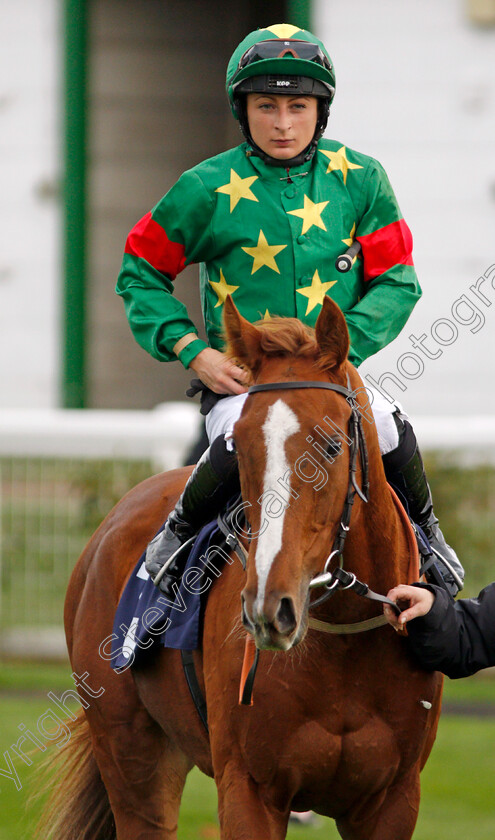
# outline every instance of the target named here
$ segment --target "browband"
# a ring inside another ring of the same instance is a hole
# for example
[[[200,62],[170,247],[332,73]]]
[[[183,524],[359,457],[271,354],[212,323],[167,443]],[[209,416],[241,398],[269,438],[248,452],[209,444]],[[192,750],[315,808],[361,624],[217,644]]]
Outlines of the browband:
[[[348,387],[342,386],[337,384],[319,381],[290,381],[288,382],[277,382],[260,384],[252,386],[248,389],[248,394],[273,390],[307,389],[312,388],[316,388],[330,390],[339,393],[348,398],[354,398],[355,392]]]

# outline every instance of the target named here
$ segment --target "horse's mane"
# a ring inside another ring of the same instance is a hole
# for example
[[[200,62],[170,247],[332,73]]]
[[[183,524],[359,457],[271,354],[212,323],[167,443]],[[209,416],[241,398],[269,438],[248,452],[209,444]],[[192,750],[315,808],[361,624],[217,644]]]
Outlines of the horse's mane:
[[[261,336],[260,349],[263,355],[269,357],[309,358],[316,362],[318,355],[318,348],[314,329],[304,324],[296,318],[286,317],[271,317],[270,319],[254,322]],[[234,346],[226,338],[226,353],[232,360],[236,358]]]
[[[314,329],[304,324],[296,318],[273,317],[269,320],[259,321],[255,324],[262,334],[261,348],[266,356],[277,355],[298,357],[314,356],[317,351],[317,346]]]

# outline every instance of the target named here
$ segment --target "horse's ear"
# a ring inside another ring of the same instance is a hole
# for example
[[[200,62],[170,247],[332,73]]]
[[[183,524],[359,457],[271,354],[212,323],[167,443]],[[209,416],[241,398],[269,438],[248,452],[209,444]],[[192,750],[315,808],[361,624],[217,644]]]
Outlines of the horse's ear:
[[[327,296],[325,296],[322,308],[317,320],[315,330],[318,345],[322,359],[325,363],[325,367],[333,368],[342,366],[347,358],[350,345],[348,329],[342,312],[338,305]]]
[[[261,353],[260,347],[261,343],[261,335],[260,331],[240,314],[232,300],[229,294],[225,300],[223,316],[224,324],[228,345],[228,351],[230,355],[233,355],[238,362],[244,365],[254,373],[258,365]]]

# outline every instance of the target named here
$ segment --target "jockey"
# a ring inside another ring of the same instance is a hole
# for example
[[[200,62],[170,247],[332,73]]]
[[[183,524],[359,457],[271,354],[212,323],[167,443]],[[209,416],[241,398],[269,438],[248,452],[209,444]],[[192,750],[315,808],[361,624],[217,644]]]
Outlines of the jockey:
[[[309,32],[285,23],[250,33],[235,50],[228,65],[226,88],[231,108],[245,138],[242,144],[189,169],[129,234],[117,286],[136,340],[157,359],[164,361],[178,360],[194,371],[210,392],[206,428],[211,445],[197,464],[163,530],[147,548],[147,571],[165,593],[170,595],[186,564],[181,545],[214,516],[239,486],[236,457],[226,443],[247,396],[247,373],[224,356],[222,333],[222,310],[229,293],[242,315],[250,321],[277,316],[292,316],[313,327],[327,293],[344,312],[350,336],[349,360],[356,366],[391,342],[402,329],[421,294],[412,259],[412,239],[383,168],[376,160],[348,148],[340,142],[322,138],[335,92],[335,76],[332,62],[322,42]],[[464,571],[453,549],[447,545],[438,524],[415,435],[401,407],[374,390],[372,408],[388,481],[399,487],[414,521],[421,526],[437,556],[444,583],[453,596],[462,585]],[[174,281],[179,272],[189,263],[200,263],[201,300],[208,343],[200,339],[184,305],[174,297]],[[336,271],[335,260],[357,238],[363,252],[345,275]]]

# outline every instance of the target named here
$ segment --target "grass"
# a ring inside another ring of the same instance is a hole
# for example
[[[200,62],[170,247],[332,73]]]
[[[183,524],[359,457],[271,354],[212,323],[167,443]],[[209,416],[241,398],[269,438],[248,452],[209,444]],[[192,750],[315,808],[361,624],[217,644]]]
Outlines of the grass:
[[[422,805],[414,840],[491,840],[495,835],[495,810],[493,806],[493,793],[495,773],[495,718],[477,718],[474,712],[471,716],[447,715],[442,717],[434,750],[422,776]],[[0,663],[0,769],[6,769],[5,753],[20,735],[19,724],[36,733],[38,719],[53,706],[46,695],[48,691],[60,691],[71,686],[70,672],[67,666],[35,666],[27,664]],[[36,747],[31,757],[32,765],[28,766],[17,758],[15,764],[21,789],[17,791],[11,779],[0,776],[0,840],[30,840],[40,806],[29,803],[29,793],[37,788],[42,754]],[[214,782],[194,770],[188,778],[181,811],[179,840],[219,840],[216,813],[216,794]],[[451,707],[468,702],[475,713],[478,704],[495,706],[495,679],[486,675],[479,675],[468,680],[446,682],[445,697]],[[287,836],[291,840],[336,840],[339,836],[332,821],[320,819],[318,826],[309,828],[291,827]],[[56,752],[56,746],[54,741],[47,744],[47,751]]]
[[[69,663],[65,665],[54,663],[44,663],[40,665],[35,665],[31,662],[7,662],[0,662],[0,697],[10,691],[17,692],[39,692],[45,694],[50,691],[64,690],[73,685],[71,678],[71,671]]]
[[[473,597],[494,578],[493,567],[493,547],[495,543],[495,521],[493,515],[495,508],[495,468],[491,465],[479,465],[462,468],[450,462],[447,455],[437,456],[429,455],[425,460],[426,470],[431,486],[436,512],[446,539],[454,546],[466,569],[466,581],[463,597]]]

